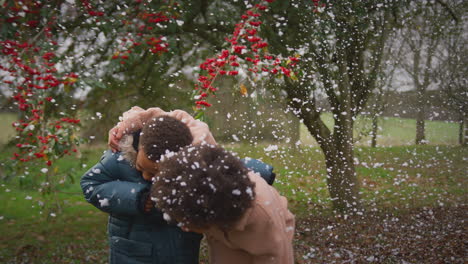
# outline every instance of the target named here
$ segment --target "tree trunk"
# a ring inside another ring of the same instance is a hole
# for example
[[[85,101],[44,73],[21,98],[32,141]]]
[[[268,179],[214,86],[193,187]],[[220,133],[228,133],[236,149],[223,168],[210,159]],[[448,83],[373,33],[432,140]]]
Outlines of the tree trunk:
[[[416,142],[414,142],[418,145],[425,144],[425,127],[424,112],[420,110],[418,110],[416,124]]]
[[[353,130],[353,123],[351,117],[345,117],[349,120],[343,120],[335,121],[335,130],[332,137],[324,137],[324,134],[319,134],[320,128],[325,125],[318,119],[304,119],[304,123],[310,132],[317,140],[324,154],[327,168],[327,186],[332,200],[333,208],[341,212],[350,212],[354,209],[360,207],[359,196],[359,186],[357,176],[355,172],[354,161],[354,153],[352,132]]]
[[[463,146],[465,146],[465,148],[468,144],[468,118],[466,117],[465,116],[463,124],[464,128],[464,133]]]
[[[425,103],[424,96],[425,92],[424,89],[419,87],[418,90],[418,96],[417,100],[418,104],[417,107],[418,107],[417,111],[416,122],[416,139],[415,141],[416,145],[424,144],[426,143],[425,136]]]
[[[353,131],[354,123],[353,118],[356,107],[351,85],[350,75],[348,71],[346,45],[344,40],[337,41],[338,50],[337,57],[339,62],[338,66],[341,78],[338,83],[338,87],[341,101],[333,111],[334,121],[334,128],[330,143],[332,151],[324,152],[325,154],[327,169],[327,183],[334,208],[342,212],[350,212],[354,209],[360,207],[359,198],[359,187],[354,165],[354,148]],[[359,79],[355,74],[353,76]]]
[[[327,184],[330,194],[332,200],[333,208],[343,212],[351,211],[354,208],[359,207],[358,190],[358,183],[353,162],[349,160],[353,158],[352,152],[345,155],[340,154],[331,156],[327,155],[326,157],[327,173]]]
[[[287,81],[285,88],[288,94],[288,105],[294,109],[294,113],[301,119],[311,135],[316,139],[325,156],[327,171],[327,185],[332,200],[333,208],[342,212],[351,211],[355,208],[360,206],[359,199],[359,187],[356,174],[355,175],[353,148],[353,120],[350,111],[345,109],[350,109],[349,105],[345,106],[335,113],[340,113],[335,123],[335,127],[333,135],[320,117],[320,113],[317,110],[314,100],[309,100],[303,90],[299,89],[298,84],[294,84]],[[297,98],[306,99],[303,101]]]
[[[416,134],[416,144],[426,144],[425,131],[425,112],[426,104],[428,103],[425,97],[425,93],[431,82],[432,70],[432,59],[434,55],[435,50],[438,45],[439,39],[432,35],[432,39],[431,37],[426,57],[426,62],[424,66],[422,86],[419,82],[419,78],[417,82],[416,81],[418,92],[418,106]],[[419,64],[419,58],[418,61]]]
[[[354,153],[353,130],[354,123],[350,112],[342,111],[340,113],[335,115],[335,122],[333,136],[333,151],[330,151],[325,154],[327,169],[327,183],[332,200],[334,208],[344,212],[349,211],[354,208],[359,207],[359,194],[358,196],[359,186],[354,165]],[[346,110],[345,106],[343,106],[343,110]]]
[[[458,123],[459,123],[459,144],[463,146],[465,141],[467,140],[464,140],[464,120],[465,119],[461,118]]]
[[[374,114],[372,118],[372,124],[371,141],[371,147],[374,148],[377,146],[377,142],[378,124],[378,115],[376,114]]]
[[[291,115],[291,123],[289,124],[290,128],[290,140],[289,145],[290,143],[291,147],[295,147],[297,146],[296,144],[300,139],[300,122],[298,118],[292,114]]]

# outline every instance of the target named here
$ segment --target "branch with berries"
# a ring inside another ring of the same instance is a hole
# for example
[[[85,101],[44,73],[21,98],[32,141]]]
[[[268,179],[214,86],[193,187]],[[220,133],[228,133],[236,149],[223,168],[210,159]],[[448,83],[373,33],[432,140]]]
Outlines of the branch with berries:
[[[0,20],[5,23],[5,27],[16,28],[18,29],[11,39],[0,41],[0,52],[3,57],[0,63],[0,77],[4,86],[11,92],[11,100],[19,111],[20,118],[12,124],[17,134],[15,139],[17,150],[11,158],[22,163],[30,161],[38,161],[50,167],[57,158],[77,151],[76,146],[78,142],[74,132],[80,121],[58,104],[55,99],[58,90],[70,90],[78,80],[78,74],[61,72],[55,67],[58,60],[56,53],[58,45],[53,29],[57,27],[54,12],[50,12],[49,16],[45,17],[41,13],[44,7],[44,3],[39,1],[8,1],[3,4],[4,9],[0,15]],[[59,118],[53,117],[58,111],[62,114]]]
[[[200,74],[194,87],[195,93],[194,97],[195,101],[195,118],[201,118],[206,108],[212,105],[209,101],[210,96],[214,98],[218,89],[214,83],[221,76],[237,76],[247,68],[246,74],[250,74],[254,76],[282,75],[297,81],[296,75],[293,70],[300,58],[293,56],[288,58],[284,58],[268,53],[268,42],[259,36],[262,23],[260,19],[263,13],[268,11],[268,4],[274,2],[274,0],[264,0],[247,10],[241,17],[241,21],[235,25],[235,29],[230,37],[225,39],[230,48],[223,50],[214,56],[205,60],[200,66]],[[241,94],[245,95],[247,92],[245,86],[241,86]]]

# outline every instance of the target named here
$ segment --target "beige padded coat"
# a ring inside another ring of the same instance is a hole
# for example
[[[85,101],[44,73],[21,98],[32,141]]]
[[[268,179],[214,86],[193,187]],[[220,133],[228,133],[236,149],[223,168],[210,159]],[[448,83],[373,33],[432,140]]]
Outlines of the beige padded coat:
[[[295,228],[295,216],[287,209],[287,202],[286,198],[280,195],[273,187],[269,185],[256,173],[250,172],[249,177],[255,184],[255,190],[256,196],[254,204],[236,224],[233,228],[224,231],[218,228],[212,227],[205,234],[209,247],[211,264],[293,264],[294,262],[292,242]]]

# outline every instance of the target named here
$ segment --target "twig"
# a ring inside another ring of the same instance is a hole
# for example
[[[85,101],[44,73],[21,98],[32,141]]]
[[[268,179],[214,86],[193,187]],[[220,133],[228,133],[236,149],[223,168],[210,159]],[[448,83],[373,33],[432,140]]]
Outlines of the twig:
[[[443,6],[449,13],[455,21],[457,23],[459,23],[459,19],[456,15],[454,11],[449,7],[447,3],[446,3],[441,0],[436,0],[436,2]]]

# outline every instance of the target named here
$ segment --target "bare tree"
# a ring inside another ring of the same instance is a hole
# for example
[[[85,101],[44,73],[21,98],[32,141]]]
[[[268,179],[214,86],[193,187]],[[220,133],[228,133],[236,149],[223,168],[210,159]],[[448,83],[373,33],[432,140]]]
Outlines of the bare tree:
[[[388,44],[384,53],[385,59],[385,63],[382,68],[377,81],[373,96],[374,96],[374,100],[372,105],[370,105],[371,110],[372,124],[370,135],[371,135],[371,147],[376,147],[377,143],[378,127],[379,129],[378,120],[382,115],[387,106],[388,102],[388,98],[389,94],[388,91],[392,89],[392,84],[399,61],[401,58],[401,54],[403,50],[400,42],[394,40]],[[392,38],[396,36],[396,34],[392,34]]]
[[[401,31],[401,35],[405,51],[403,55],[405,59],[401,61],[402,68],[408,73],[412,80],[417,95],[416,106],[416,131],[415,144],[423,144],[426,142],[425,128],[425,120],[427,116],[428,102],[426,96],[426,92],[430,86],[435,84],[436,80],[435,76],[435,72],[440,62],[435,58],[437,50],[445,36],[445,28],[448,22],[452,20],[451,11],[448,4],[442,1],[413,1],[410,6],[409,12],[404,27]]]
[[[468,143],[468,87],[466,76],[468,76],[468,69],[466,66],[466,59],[468,55],[468,35],[466,25],[455,21],[442,41],[437,57],[441,62],[438,67],[436,76],[440,87],[446,96],[447,105],[457,113],[458,115],[460,127],[459,132],[459,144],[466,146]]]
[[[302,121],[312,136],[316,139],[324,154],[327,168],[327,183],[334,208],[343,211],[353,211],[360,206],[359,191],[359,182],[356,175],[354,163],[354,145],[353,130],[355,118],[362,110],[376,85],[378,75],[381,71],[385,44],[401,3],[397,1],[390,3],[386,1],[322,1],[326,7],[316,13],[302,1],[278,1],[266,23],[267,37],[272,48],[275,52],[286,55],[292,50],[303,51],[300,67],[302,71],[298,82],[287,80],[281,87],[286,93],[289,106]],[[334,122],[333,130],[328,128],[320,116],[322,110],[317,104],[316,94],[325,94],[332,111]]]

